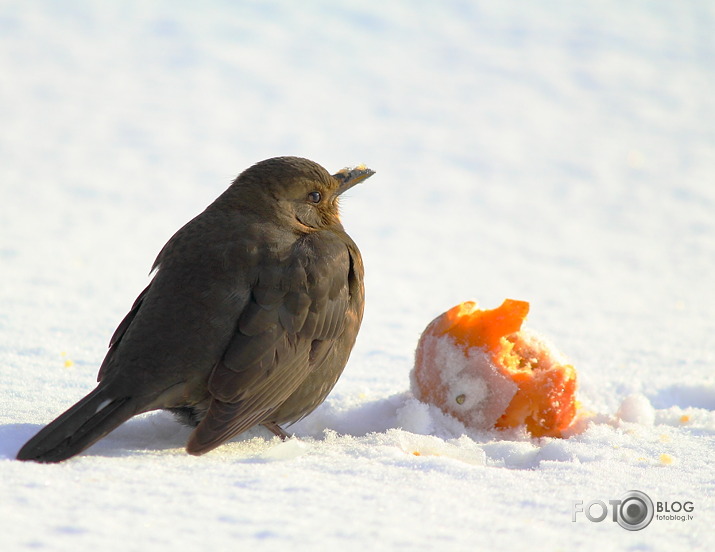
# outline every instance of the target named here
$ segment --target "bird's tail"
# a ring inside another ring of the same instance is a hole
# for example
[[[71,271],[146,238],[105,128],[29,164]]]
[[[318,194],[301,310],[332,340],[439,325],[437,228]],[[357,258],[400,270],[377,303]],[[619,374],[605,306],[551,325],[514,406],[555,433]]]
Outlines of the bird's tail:
[[[22,447],[17,455],[17,460],[30,460],[49,463],[62,461],[80,453],[133,416],[138,413],[137,404],[128,397],[115,397],[106,386],[100,386],[41,430]]]

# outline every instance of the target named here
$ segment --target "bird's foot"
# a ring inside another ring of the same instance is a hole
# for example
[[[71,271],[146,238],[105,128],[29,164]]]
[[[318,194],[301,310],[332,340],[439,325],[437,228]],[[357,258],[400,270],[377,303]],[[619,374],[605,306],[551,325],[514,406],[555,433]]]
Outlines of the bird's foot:
[[[266,422],[262,424],[262,425],[269,430],[275,435],[279,437],[279,438],[284,441],[292,436],[287,433],[277,424],[273,422]]]

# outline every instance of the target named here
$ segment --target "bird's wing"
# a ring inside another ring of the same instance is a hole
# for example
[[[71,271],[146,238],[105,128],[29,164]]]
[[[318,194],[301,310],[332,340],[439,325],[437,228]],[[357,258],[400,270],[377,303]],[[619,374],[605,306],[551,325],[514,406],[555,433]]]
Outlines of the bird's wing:
[[[226,440],[264,421],[269,421],[271,415],[300,385],[310,373],[318,355],[324,357],[325,343],[339,336],[343,331],[350,298],[348,282],[351,264],[348,248],[339,240],[322,240],[317,250],[309,254],[305,248],[296,248],[288,264],[276,263],[261,270],[252,291],[250,300],[240,316],[235,333],[221,361],[216,365],[208,383],[212,401],[204,419],[191,436],[187,448],[192,454],[200,454],[216,447]]]
[[[111,370],[113,356],[118,345],[128,328],[131,324],[140,308],[152,284],[150,283],[139,295],[133,304],[130,310],[118,326],[110,339],[109,349],[100,367],[96,381],[101,381]]]

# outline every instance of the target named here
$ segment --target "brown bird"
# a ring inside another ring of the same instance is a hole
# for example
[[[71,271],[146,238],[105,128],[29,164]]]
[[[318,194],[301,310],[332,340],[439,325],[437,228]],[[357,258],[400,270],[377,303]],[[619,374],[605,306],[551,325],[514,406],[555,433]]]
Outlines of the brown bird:
[[[304,158],[278,157],[260,162],[241,173],[224,193],[179,231],[164,246],[153,265],[154,277],[114,332],[108,352],[100,368],[97,388],[35,435],[19,451],[17,459],[56,463],[78,454],[136,414],[158,409],[170,410],[195,427],[185,448],[191,454],[200,455],[260,423],[282,438],[288,437],[280,425],[297,421],[322,403],[341,375],[354,344],[362,319],[364,302],[363,263],[358,248],[345,231],[339,219],[338,196],[375,172],[363,166],[330,175],[323,167]]]

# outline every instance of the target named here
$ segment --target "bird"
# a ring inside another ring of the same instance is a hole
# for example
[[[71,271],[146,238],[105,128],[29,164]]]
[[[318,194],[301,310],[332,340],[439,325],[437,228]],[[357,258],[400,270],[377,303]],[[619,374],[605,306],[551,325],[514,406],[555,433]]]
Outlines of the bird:
[[[259,424],[284,440],[290,436],[282,427],[303,418],[324,401],[345,368],[361,325],[365,301],[363,261],[359,249],[342,226],[338,200],[345,191],[376,173],[363,165],[345,168],[332,175],[319,164],[301,157],[275,157],[257,163],[240,173],[226,190],[202,212],[178,230],[162,248],[152,266],[150,283],[139,295],[110,338],[109,349],[99,369],[96,388],[32,437],[17,453],[17,459],[48,463],[61,462],[82,452],[132,417],[152,410],[167,410],[194,428],[185,446],[190,455],[201,455]]]

